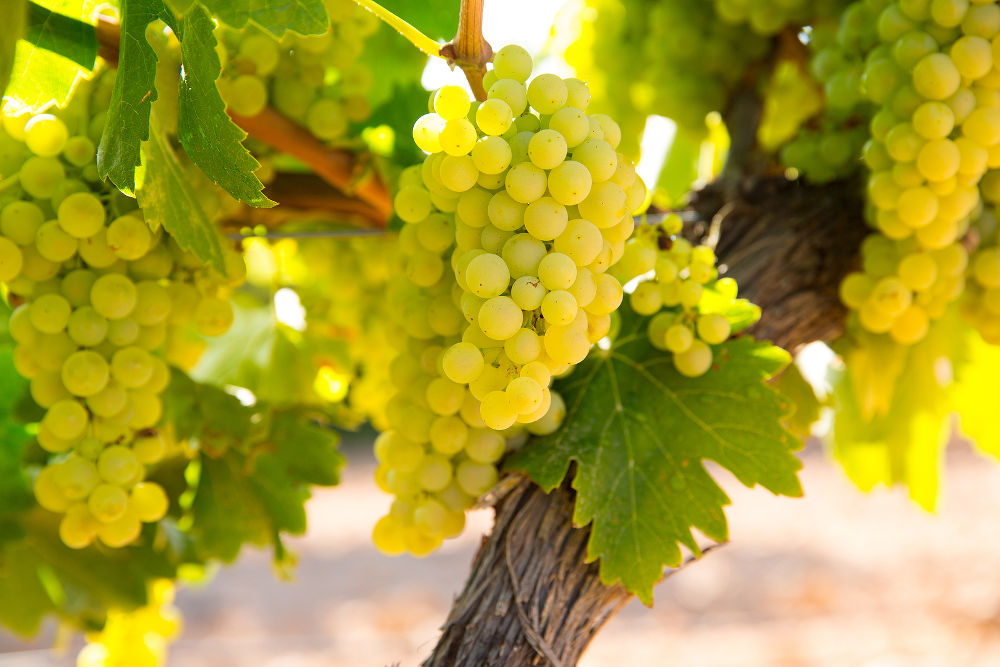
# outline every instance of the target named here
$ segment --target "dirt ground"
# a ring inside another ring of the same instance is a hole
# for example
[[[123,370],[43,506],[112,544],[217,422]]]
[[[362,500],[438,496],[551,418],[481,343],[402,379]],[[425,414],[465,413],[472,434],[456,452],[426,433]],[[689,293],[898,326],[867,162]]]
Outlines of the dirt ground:
[[[816,446],[804,452],[804,500],[781,499],[761,490],[747,490],[723,474],[734,505],[730,508],[731,543],[658,586],[653,610],[634,602],[609,623],[582,659],[581,667],[656,666],[881,667],[1000,666],[1000,468],[959,444],[948,455],[944,497],[938,515],[923,513],[896,491],[864,496],[852,488]],[[488,512],[475,514],[462,538],[449,542],[439,553],[423,560],[381,557],[369,544],[369,528],[388,503],[371,482],[372,461],[362,448],[356,448],[342,486],[320,493],[310,502],[310,535],[291,543],[301,559],[294,583],[276,581],[266,553],[247,553],[236,566],[220,571],[209,587],[179,593],[186,629],[171,651],[169,667],[380,667],[393,664],[413,667],[430,651],[453,596],[462,584],[480,535],[490,527]],[[73,664],[72,652],[54,653],[38,642],[26,646],[0,633],[0,667],[65,667]]]

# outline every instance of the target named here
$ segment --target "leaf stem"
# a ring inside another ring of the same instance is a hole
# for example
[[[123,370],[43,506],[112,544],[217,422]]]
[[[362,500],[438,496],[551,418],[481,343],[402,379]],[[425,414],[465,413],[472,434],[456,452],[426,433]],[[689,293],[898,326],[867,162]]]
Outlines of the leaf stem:
[[[441,47],[437,42],[425,35],[416,28],[390,11],[372,0],[354,0],[357,4],[373,13],[378,18],[390,26],[425,54],[436,57],[443,57],[440,51]]]

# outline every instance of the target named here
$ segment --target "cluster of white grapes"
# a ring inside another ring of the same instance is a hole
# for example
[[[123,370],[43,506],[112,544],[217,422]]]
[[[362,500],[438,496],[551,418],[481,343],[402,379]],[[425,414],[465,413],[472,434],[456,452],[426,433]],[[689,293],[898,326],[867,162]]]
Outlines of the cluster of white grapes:
[[[285,239],[273,241],[257,238],[244,239],[243,244],[248,266],[248,282],[268,290],[269,294],[287,288],[294,290],[307,314],[302,351],[315,373],[312,382],[301,388],[303,402],[317,401],[346,404],[355,416],[369,420],[378,429],[386,429],[385,406],[393,392],[388,374],[389,362],[395,356],[392,321],[385,295],[396,245],[395,234],[362,236],[349,239],[337,238]]]
[[[652,316],[646,331],[651,343],[658,348],[672,353],[675,368],[684,376],[695,377],[705,374],[711,367],[714,356],[711,346],[725,342],[733,331],[730,321],[722,312],[736,300],[737,284],[732,278],[719,278],[714,251],[706,245],[693,246],[690,242],[679,236],[682,226],[681,218],[670,214],[659,226],[643,225],[628,243],[623,257],[611,270],[624,281],[640,279],[629,297],[630,308],[640,315]]]
[[[959,241],[982,210],[979,184],[988,168],[1000,167],[1000,70],[995,65],[1000,33],[1000,8],[995,1],[938,0],[925,2],[879,2],[878,35],[880,42],[867,57],[862,92],[879,107],[870,124],[871,137],[862,154],[871,172],[867,183],[868,217],[879,232],[863,246],[864,272],[847,276],[840,294],[866,330],[888,334],[898,343],[911,344],[923,339],[931,320],[939,317],[963,293],[968,255]]]
[[[801,26],[813,23],[816,19],[836,15],[845,4],[847,0],[714,0],[715,9],[720,18],[729,23],[738,24],[748,23],[755,33],[762,35],[774,35],[789,26]]]
[[[320,140],[331,141],[345,138],[350,123],[364,121],[372,112],[366,96],[372,82],[371,71],[359,60],[366,38],[378,28],[378,19],[351,0],[325,0],[330,20],[330,30],[321,35],[303,36],[289,32],[280,40],[260,29],[249,28],[241,30],[223,29],[220,52],[225,64],[219,87],[228,107],[241,116],[255,116],[270,105],[285,115],[303,124]]]
[[[413,139],[429,155],[421,165],[404,170],[395,200],[396,213],[407,223],[399,236],[403,278],[391,286],[390,303],[408,339],[390,371],[398,392],[386,408],[390,427],[377,440],[378,482],[397,497],[388,515],[375,526],[375,544],[386,553],[426,553],[463,528],[465,510],[497,481],[497,461],[528,432],[542,435],[558,428],[566,410],[562,400],[550,387],[552,377],[569,372],[610,329],[610,315],[623,299],[622,285],[608,270],[622,255],[635,226],[630,212],[642,208],[647,192],[629,160],[616,152],[621,130],[610,117],[585,113],[591,96],[585,83],[544,73],[529,80],[533,64],[528,52],[513,44],[498,51],[484,81],[488,99],[473,103],[460,87],[445,86],[432,97],[433,111],[416,121]]]
[[[96,147],[90,136],[72,133],[71,128],[87,128],[88,115],[72,107],[62,114],[3,116],[0,143],[3,149],[3,190],[0,194],[0,279],[14,308],[8,328],[15,341],[14,364],[19,374],[30,380],[30,395],[46,412],[38,427],[38,444],[52,456],[35,481],[35,495],[44,509],[64,514],[59,531],[64,543],[81,549],[97,538],[115,548],[134,541],[143,522],[157,521],[167,510],[167,496],[158,484],[143,481],[146,466],[163,458],[169,439],[157,428],[162,416],[161,395],[171,375],[165,358],[180,366],[191,367],[205,344],[193,333],[216,336],[228,329],[234,315],[224,292],[234,281],[210,272],[192,256],[180,250],[162,230],[153,233],[134,204],[96,182]],[[235,253],[229,258],[237,281],[243,260]]]
[[[783,164],[798,171],[804,178],[813,183],[822,183],[852,175],[862,166],[859,157],[869,136],[866,124],[872,113],[871,102],[890,96],[900,82],[890,77],[899,71],[894,65],[889,67],[890,80],[885,80],[885,51],[874,48],[880,42],[877,28],[879,13],[884,1],[876,2],[855,2],[844,10],[840,23],[819,21],[810,26],[808,48],[810,53],[808,72],[824,93],[823,111],[807,119],[794,138],[782,148],[780,157]],[[776,115],[795,118],[796,114],[781,107]]]

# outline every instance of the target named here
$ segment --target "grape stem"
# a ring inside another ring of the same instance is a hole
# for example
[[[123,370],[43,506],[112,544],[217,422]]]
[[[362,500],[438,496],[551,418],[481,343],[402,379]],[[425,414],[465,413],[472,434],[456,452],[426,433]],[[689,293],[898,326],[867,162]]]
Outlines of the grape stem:
[[[358,198],[345,195],[331,187],[315,174],[283,173],[276,174],[275,179],[266,186],[265,194],[275,201],[279,201],[282,205],[271,208],[259,208],[247,207],[239,213],[238,220],[230,220],[227,226],[233,228],[262,225],[272,230],[286,223],[313,219],[320,220],[329,220],[332,213],[337,221],[364,228],[384,229],[385,221],[383,214],[366,202]]]
[[[360,6],[366,9],[388,25],[413,44],[420,51],[430,56],[437,57],[444,57],[441,52],[441,46],[435,41],[401,18],[372,0],[353,0]]]
[[[387,189],[375,172],[367,168],[367,160],[356,154],[346,150],[329,148],[321,143],[305,128],[268,106],[260,113],[252,117],[243,116],[230,112],[231,117],[237,125],[257,139],[304,162],[321,178],[344,193],[368,204],[373,211],[372,222],[379,227],[385,226],[392,213],[392,202]]]
[[[482,35],[483,8],[484,0],[461,0],[458,31],[452,42],[442,47],[440,53],[453,68],[456,64],[462,69],[477,100],[482,101],[486,100],[486,92],[483,85],[483,78],[486,72],[486,64],[493,59],[493,49]]]

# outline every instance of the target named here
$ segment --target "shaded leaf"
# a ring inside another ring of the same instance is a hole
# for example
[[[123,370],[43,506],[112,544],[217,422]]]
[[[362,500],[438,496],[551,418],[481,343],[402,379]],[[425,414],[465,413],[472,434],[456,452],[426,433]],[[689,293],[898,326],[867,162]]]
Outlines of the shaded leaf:
[[[168,231],[181,248],[189,251],[203,262],[212,266],[221,274],[225,273],[222,243],[217,229],[205,213],[191,184],[192,177],[179,161],[154,115],[149,139],[142,144],[143,168],[136,196],[148,222],[155,227],[161,226]]]
[[[96,32],[94,25],[60,13],[51,11],[32,2],[28,2],[27,21],[24,33],[24,39],[39,48],[49,50],[66,58],[88,70],[93,70],[96,61],[98,46]]]
[[[247,136],[230,118],[216,84],[221,72],[221,67],[213,34],[214,22],[202,8],[197,7],[181,20],[172,19],[170,25],[179,38],[183,65],[179,89],[178,137],[186,153],[210,180],[224,189],[235,198],[253,206],[274,206],[273,202],[262,194],[263,185],[253,173],[260,165],[241,143]]]
[[[202,5],[223,22],[234,28],[242,28],[252,21],[280,38],[289,30],[304,35],[322,34],[329,29],[329,20],[323,0],[283,0],[279,3],[272,0],[201,0]]]
[[[108,178],[124,193],[134,195],[136,186],[136,169],[141,163],[141,144],[150,137],[150,115],[152,102],[157,99],[155,83],[157,57],[145,34],[148,25],[159,18],[163,11],[162,0],[128,0],[123,6],[120,20],[121,30],[118,70],[107,116],[107,120],[97,154],[98,171],[101,178]]]
[[[2,96],[8,85],[14,66],[17,42],[23,35],[26,16],[26,0],[9,0],[9,8],[0,27],[0,96]]]

